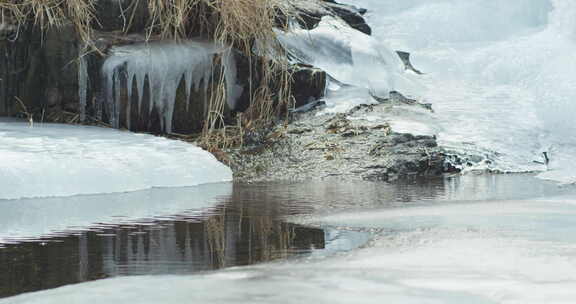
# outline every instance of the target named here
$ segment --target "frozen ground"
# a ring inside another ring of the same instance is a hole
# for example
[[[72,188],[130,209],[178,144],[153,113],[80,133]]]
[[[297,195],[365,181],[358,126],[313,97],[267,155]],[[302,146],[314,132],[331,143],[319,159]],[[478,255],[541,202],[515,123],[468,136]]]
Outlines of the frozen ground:
[[[146,276],[109,279],[4,299],[0,303],[124,303],[128,300],[137,303],[179,303],[191,301],[209,303],[476,303],[572,303],[576,295],[576,230],[572,220],[576,215],[576,196],[565,193],[553,195],[554,187],[531,185],[526,191],[537,198],[526,200],[514,198],[525,196],[522,187],[524,179],[506,178],[499,185],[516,186],[515,190],[494,188],[490,176],[476,179],[458,179],[441,187],[425,187],[417,193],[435,193],[435,199],[410,201],[410,186],[382,200],[377,184],[334,188],[329,185],[311,185],[316,191],[285,191],[269,194],[299,201],[305,199],[328,206],[367,202],[363,211],[339,211],[297,220],[305,223],[375,232],[376,238],[369,247],[329,257],[315,256],[297,262],[289,261],[237,268],[195,276]],[[342,241],[333,243],[342,248],[354,248]],[[365,191],[361,197],[354,196],[353,188]],[[471,189],[478,197],[463,199]]]
[[[25,122],[2,118],[0,124],[0,200],[39,197],[48,197],[135,191],[157,187],[182,187],[210,183],[231,181],[232,175],[231,170],[219,162],[210,154],[191,144],[143,134],[137,134],[104,128],[50,124],[35,124],[31,128]]]

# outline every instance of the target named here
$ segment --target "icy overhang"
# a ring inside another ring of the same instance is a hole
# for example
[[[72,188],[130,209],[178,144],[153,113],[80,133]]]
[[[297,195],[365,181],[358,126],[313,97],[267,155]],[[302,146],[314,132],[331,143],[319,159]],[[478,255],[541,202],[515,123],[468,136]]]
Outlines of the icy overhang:
[[[148,85],[148,92],[150,99],[147,111],[151,113],[154,108],[160,115],[161,129],[169,134],[172,130],[172,126],[178,89],[183,80],[185,88],[187,105],[191,102],[206,103],[208,100],[190,100],[191,91],[207,90],[210,83],[221,80],[215,78],[215,66],[221,68],[220,74],[224,76],[226,87],[226,101],[230,109],[235,109],[237,99],[242,95],[243,88],[237,84],[237,69],[232,48],[221,44],[194,40],[182,41],[157,41],[111,47],[101,69],[103,84],[103,102],[110,116],[110,122],[112,126],[119,127],[121,119],[122,97],[122,90],[127,90],[127,99],[131,102],[133,93],[137,93],[138,105],[132,105],[128,101],[128,108],[125,112],[130,115],[129,106],[137,106],[140,114],[146,81]],[[88,75],[86,63],[80,62],[79,81],[81,110],[85,111],[86,103]],[[130,123],[130,116],[125,120]],[[134,87],[138,92],[132,92]]]

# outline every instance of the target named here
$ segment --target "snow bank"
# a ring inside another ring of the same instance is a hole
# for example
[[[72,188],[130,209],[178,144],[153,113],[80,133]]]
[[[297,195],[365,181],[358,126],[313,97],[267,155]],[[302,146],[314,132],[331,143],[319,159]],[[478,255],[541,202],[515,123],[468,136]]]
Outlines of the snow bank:
[[[135,191],[155,187],[177,187],[231,181],[232,173],[230,169],[216,160],[212,155],[191,144],[143,134],[137,134],[104,128],[50,124],[35,124],[30,128],[27,123],[3,118],[0,122],[0,199],[14,199],[38,197],[69,196],[81,194],[90,194]]]

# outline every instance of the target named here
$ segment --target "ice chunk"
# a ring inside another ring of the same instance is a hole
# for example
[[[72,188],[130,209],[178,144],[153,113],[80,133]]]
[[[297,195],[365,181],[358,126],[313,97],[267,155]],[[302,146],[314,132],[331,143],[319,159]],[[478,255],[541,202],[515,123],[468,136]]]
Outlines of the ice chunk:
[[[405,77],[403,64],[396,53],[372,37],[353,29],[343,22],[332,17],[326,15],[315,29],[309,30],[295,28],[286,33],[278,31],[278,36],[285,49],[298,61],[315,66],[325,71],[332,77],[342,83],[368,89],[374,94],[383,97],[387,97],[389,92],[395,90],[400,90],[409,95],[417,86]]]
[[[232,180],[232,174],[230,169],[216,160],[212,155],[191,144],[143,134],[136,134],[109,129],[94,127],[51,124],[35,124],[32,129],[26,123],[3,118],[0,122],[0,199],[15,199],[27,197],[42,197],[134,191],[156,187],[177,187],[227,181]]]

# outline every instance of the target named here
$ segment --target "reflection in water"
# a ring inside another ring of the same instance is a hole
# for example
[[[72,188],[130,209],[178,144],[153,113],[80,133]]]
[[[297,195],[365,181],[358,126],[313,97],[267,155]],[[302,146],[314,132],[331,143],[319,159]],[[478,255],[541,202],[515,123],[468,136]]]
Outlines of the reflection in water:
[[[102,226],[86,231],[45,240],[6,245],[0,251],[0,298],[25,292],[53,288],[59,286],[114,276],[152,274],[186,274],[226,267],[264,262],[306,253],[325,247],[324,230],[284,222],[280,219],[289,209],[273,202],[255,200],[249,197],[239,197],[243,191],[237,191],[229,201],[199,217],[172,217],[131,225],[112,225]]]
[[[559,188],[555,184],[537,180],[528,175],[482,175],[429,180],[417,180],[394,184],[375,182],[314,182],[287,184],[266,183],[251,185],[235,185],[231,196],[219,205],[202,213],[196,212],[144,221],[136,224],[102,225],[82,232],[66,233],[43,241],[39,240],[0,245],[0,297],[114,276],[150,274],[187,274],[239,265],[245,265],[306,254],[320,255],[355,248],[366,243],[370,236],[362,233],[356,234],[330,227],[314,228],[288,223],[282,220],[287,216],[339,212],[343,210],[397,208],[418,204],[435,204],[448,201],[512,199],[533,198],[572,190]]]

